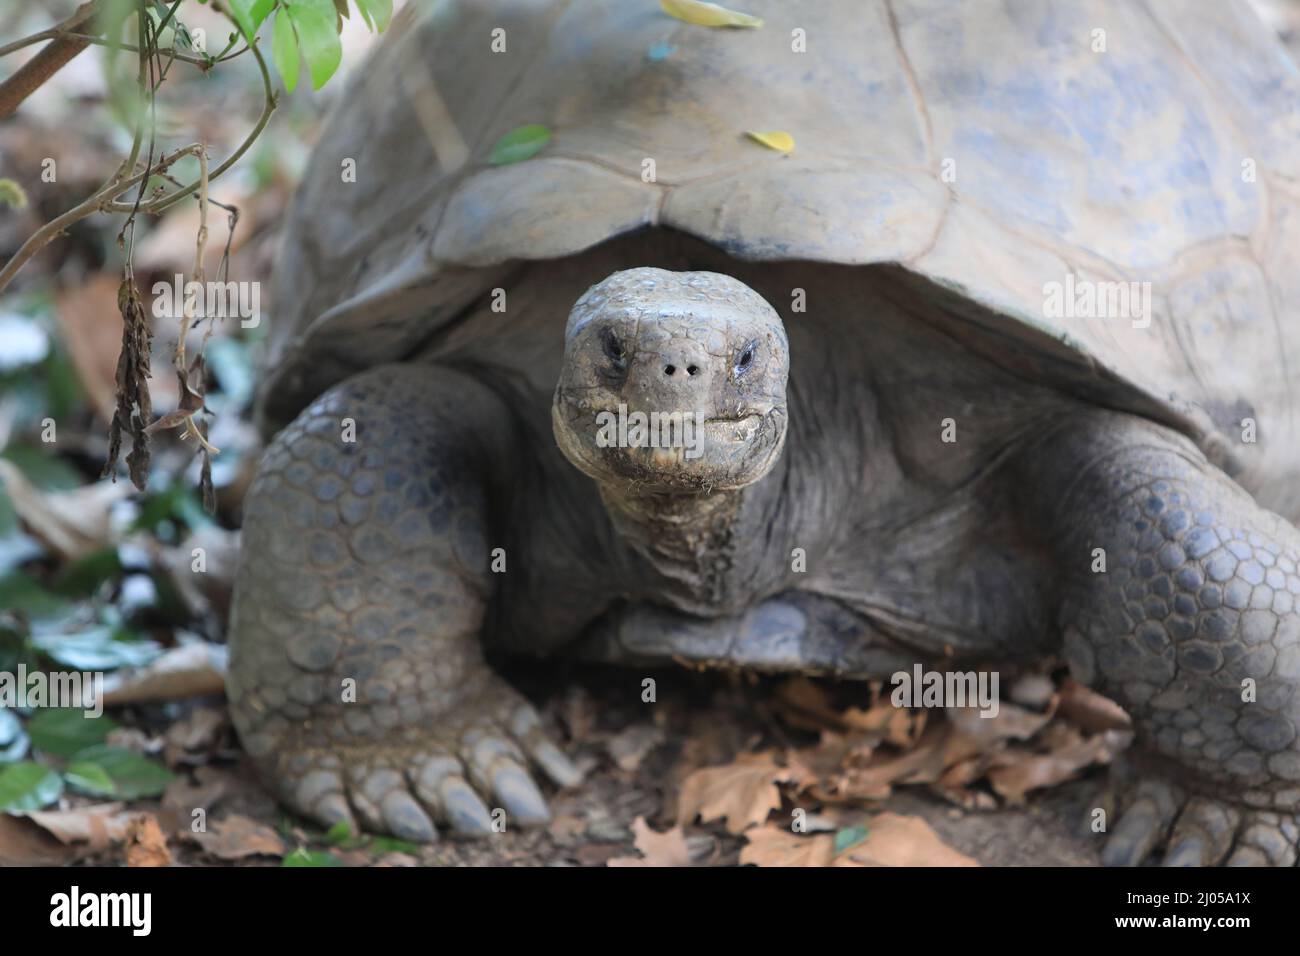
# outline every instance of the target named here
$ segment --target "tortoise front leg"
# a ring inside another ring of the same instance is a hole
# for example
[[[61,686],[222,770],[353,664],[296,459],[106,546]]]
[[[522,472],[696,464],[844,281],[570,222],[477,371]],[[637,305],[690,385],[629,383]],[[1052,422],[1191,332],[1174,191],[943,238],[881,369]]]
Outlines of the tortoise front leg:
[[[1260,506],[1183,437],[1145,421],[1119,414],[1088,413],[1029,451],[1020,468],[1027,516],[1058,558],[1063,587],[1060,617],[1065,656],[1075,676],[1119,701],[1132,715],[1137,737],[1131,760],[1137,776],[1123,798],[1102,857],[1108,864],[1136,864],[1163,845],[1166,865],[1257,864],[1294,865],[1300,840],[1300,693],[1300,531]]]
[[[397,365],[378,368],[349,379],[321,397],[271,442],[249,494],[231,626],[230,706],[243,745],[287,804],[326,826],[342,821],[421,842],[436,838],[435,821],[467,836],[493,832],[489,806],[503,807],[509,825],[541,822],[548,816],[545,801],[526,769],[530,761],[562,785],[576,782],[579,773],[543,735],[534,708],[487,667],[480,648],[480,631],[492,586],[487,550],[489,486],[512,456],[510,416],[497,398],[477,381],[448,369]]]

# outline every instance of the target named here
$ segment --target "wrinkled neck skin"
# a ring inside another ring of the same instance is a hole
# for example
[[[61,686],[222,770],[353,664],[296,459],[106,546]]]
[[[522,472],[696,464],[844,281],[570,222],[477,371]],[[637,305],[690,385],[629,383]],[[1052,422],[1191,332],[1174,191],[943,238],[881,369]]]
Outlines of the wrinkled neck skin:
[[[778,591],[788,563],[759,544],[780,537],[771,533],[776,525],[788,456],[783,452],[768,475],[744,488],[706,493],[641,493],[606,482],[598,483],[601,499],[618,538],[636,555],[633,563],[646,573],[632,584],[648,599],[703,617],[742,613],[757,595]]]

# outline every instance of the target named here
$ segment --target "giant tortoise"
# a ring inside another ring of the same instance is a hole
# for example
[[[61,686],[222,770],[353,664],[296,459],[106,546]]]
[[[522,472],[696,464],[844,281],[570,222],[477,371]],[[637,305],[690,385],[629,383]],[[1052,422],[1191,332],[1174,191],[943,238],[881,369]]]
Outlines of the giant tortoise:
[[[527,825],[548,815],[535,771],[566,787],[580,776],[522,696],[487,666],[485,655],[571,656],[646,666],[674,661],[851,678],[1056,658],[1131,713],[1137,738],[1103,856],[1110,863],[1295,863],[1300,809],[1300,514],[1300,80],[1277,41],[1244,5],[1193,0],[746,1],[760,28],[710,28],[671,17],[653,1],[468,0],[410,7],[359,75],[324,133],[287,222],[260,414],[271,440],[248,496],[232,626],[231,708],[244,745],[285,801],[309,818],[420,839],[491,831],[490,806]],[[493,155],[504,134],[535,123],[552,137],[533,157]]]

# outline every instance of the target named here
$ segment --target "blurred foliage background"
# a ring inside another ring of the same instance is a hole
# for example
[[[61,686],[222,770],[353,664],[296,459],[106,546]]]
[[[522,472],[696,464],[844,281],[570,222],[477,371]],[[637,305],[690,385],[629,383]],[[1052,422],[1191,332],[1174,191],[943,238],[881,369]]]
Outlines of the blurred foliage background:
[[[0,811],[68,805],[69,794],[118,798],[161,795],[179,767],[217,760],[235,748],[220,700],[224,634],[243,497],[260,449],[250,419],[261,339],[276,313],[268,293],[279,224],[322,121],[378,34],[367,21],[393,7],[385,0],[324,1],[327,26],[337,29],[342,64],[321,90],[316,63],[301,62],[303,83],[285,79],[299,57],[280,42],[282,7],[261,26],[260,41],[279,103],[269,123],[236,165],[211,184],[204,272],[215,279],[228,249],[227,279],[259,284],[261,321],[250,329],[231,319],[200,323],[188,333],[187,350],[204,349],[203,390],[209,441],[221,451],[210,461],[216,508],[210,513],[201,505],[197,448],[175,428],[152,434],[152,469],[144,492],[134,490],[122,467],[103,478],[123,330],[117,296],[128,257],[153,329],[151,393],[154,417],[176,410],[182,396],[172,361],[181,325],[173,318],[153,319],[152,289],[193,271],[200,212],[195,198],[182,199],[159,216],[140,216],[132,234],[123,235],[124,214],[96,214],[81,220],[38,252],[0,294],[0,673],[41,670],[106,671],[114,719],[17,707],[0,692]],[[19,196],[0,203],[0,263],[9,260],[38,228],[95,194],[131,152],[138,113],[121,106],[121,76],[134,87],[137,55],[92,44],[31,94],[0,126],[0,179],[17,185]],[[264,107],[263,79],[253,56],[241,55],[206,68],[170,61],[152,107],[153,157],[192,143],[204,143],[213,167],[248,137]],[[170,11],[182,27],[164,35],[178,49],[195,50],[173,37],[203,31],[208,52],[219,53],[234,34],[231,19],[198,0],[145,4],[155,23]],[[0,5],[0,48],[59,23],[79,9],[72,1],[6,2]],[[167,190],[198,179],[198,160],[187,156],[149,186]],[[0,57],[0,83],[43,48],[39,42]],[[271,0],[227,0],[227,10],[254,16],[273,10]],[[320,14],[319,3],[300,0],[300,15]]]

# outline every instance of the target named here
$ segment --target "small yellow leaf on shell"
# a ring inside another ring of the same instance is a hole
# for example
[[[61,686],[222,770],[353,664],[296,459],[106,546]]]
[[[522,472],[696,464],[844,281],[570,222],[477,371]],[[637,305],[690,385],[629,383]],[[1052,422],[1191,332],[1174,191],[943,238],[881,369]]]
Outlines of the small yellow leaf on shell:
[[[661,0],[661,7],[664,12],[680,20],[696,25],[711,27],[742,27],[757,28],[763,26],[763,19],[728,9],[717,4],[695,0]]]
[[[746,135],[761,144],[776,151],[788,154],[794,149],[795,144],[791,135],[783,131],[747,131]]]

